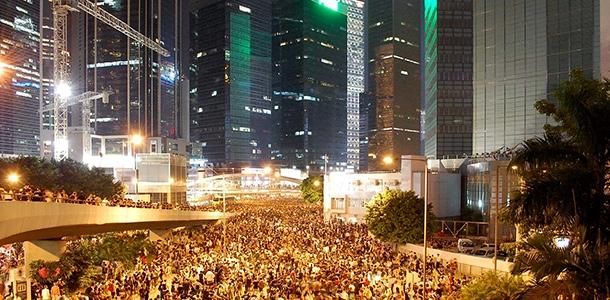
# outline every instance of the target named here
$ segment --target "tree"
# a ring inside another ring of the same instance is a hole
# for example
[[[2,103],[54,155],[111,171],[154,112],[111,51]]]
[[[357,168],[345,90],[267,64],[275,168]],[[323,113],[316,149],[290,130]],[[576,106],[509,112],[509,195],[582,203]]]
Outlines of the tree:
[[[365,220],[370,232],[383,241],[400,244],[409,243],[423,243],[424,205],[424,200],[420,198],[412,191],[388,190],[374,196],[372,200],[368,202],[366,206],[367,212]],[[432,205],[428,204],[427,232],[430,236],[433,231],[433,220],[436,218],[432,212]]]
[[[5,179],[12,173],[16,173],[20,175],[19,186],[28,185],[34,188],[47,189],[55,191],[60,190],[64,190],[69,193],[74,192],[82,192],[86,194],[92,194],[107,198],[121,194],[123,188],[120,182],[115,181],[113,176],[105,174],[102,169],[94,168],[90,168],[83,164],[70,159],[65,159],[60,161],[50,160],[34,157],[17,157],[13,158],[6,158],[0,159],[0,186],[8,190],[17,187]]]
[[[573,285],[572,290],[587,298],[604,298],[610,295],[610,197],[607,191],[610,187],[610,80],[601,81],[586,79],[580,71],[573,71],[570,75],[570,80],[563,83],[553,94],[554,100],[544,100],[536,102],[536,110],[554,120],[553,124],[546,125],[544,136],[530,139],[522,143],[511,162],[511,167],[516,166],[523,183],[519,191],[512,193],[510,204],[504,211],[505,219],[528,230],[524,234],[539,233],[528,238],[524,244],[525,250],[517,255],[518,266],[514,273],[531,271],[539,287],[555,283],[562,285]],[[557,236],[568,236],[571,244],[563,250],[556,247],[552,239]]]
[[[483,300],[505,300],[522,299],[528,284],[519,276],[514,276],[507,274],[500,274],[492,272],[487,272],[476,278],[469,284],[461,288],[459,293],[460,299]]]
[[[323,176],[310,176],[302,181],[300,185],[301,194],[303,198],[307,201],[311,203],[315,203],[322,202],[323,200],[324,180]]]
[[[112,233],[95,236],[95,238],[89,237],[70,243],[65,253],[61,256],[59,261],[54,262],[34,261],[30,264],[30,276],[39,283],[50,284],[59,280],[66,282],[68,290],[73,291],[90,285],[90,283],[102,277],[99,268],[104,260],[118,262],[127,269],[131,269],[135,264],[136,259],[145,253],[149,255],[149,259],[158,252],[154,243],[150,242],[144,234],[138,234],[131,236]]]

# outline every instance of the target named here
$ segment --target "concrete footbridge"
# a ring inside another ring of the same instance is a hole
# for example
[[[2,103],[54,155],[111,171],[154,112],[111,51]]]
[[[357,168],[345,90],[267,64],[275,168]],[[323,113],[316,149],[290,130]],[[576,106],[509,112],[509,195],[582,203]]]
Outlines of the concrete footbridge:
[[[106,232],[136,230],[149,230],[149,239],[154,240],[166,238],[173,228],[193,226],[214,223],[227,217],[221,212],[216,212],[158,209],[98,206],[83,204],[9,201],[0,203],[0,245],[18,242],[24,242],[24,250],[25,254],[23,270],[13,273],[12,278],[14,293],[22,293],[22,299],[31,299],[31,282],[29,266],[34,260],[57,261],[66,248],[66,242],[63,237],[97,234]]]
[[[0,245],[25,241],[60,239],[67,236],[76,236],[116,231],[139,230],[147,229],[160,231],[185,226],[193,226],[213,223],[223,218],[222,212],[212,212],[160,209],[112,207],[78,204],[11,201],[13,202],[0,202]]]

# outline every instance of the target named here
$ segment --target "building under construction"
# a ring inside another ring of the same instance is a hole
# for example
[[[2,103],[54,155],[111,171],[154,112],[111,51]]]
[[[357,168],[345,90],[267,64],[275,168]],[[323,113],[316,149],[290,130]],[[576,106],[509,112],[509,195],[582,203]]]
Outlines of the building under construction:
[[[186,154],[186,143],[188,136],[188,101],[189,83],[185,71],[188,67],[188,39],[181,39],[188,32],[188,17],[183,17],[189,1],[134,0],[96,1],[92,14],[85,9],[68,11],[65,37],[69,68],[69,85],[72,96],[88,92],[109,94],[106,101],[84,102],[69,107],[68,122],[69,157],[87,162],[88,157],[104,156],[119,151],[109,145],[105,148],[108,153],[94,153],[89,140],[89,134],[99,136],[122,136],[126,138],[117,144],[129,144],[128,136],[138,134],[147,138],[164,138],[168,146],[147,142],[139,152],[169,152]],[[97,9],[107,13],[128,25],[136,32],[168,52],[160,53],[100,18],[95,16]],[[51,155],[55,125],[45,112],[42,124],[43,152],[46,157]],[[50,5],[43,12],[46,16],[57,14],[57,9]],[[90,124],[84,124],[88,118],[82,118],[87,111],[91,113]],[[81,5],[89,0],[72,1]],[[91,106],[85,110],[84,104]],[[56,46],[58,41],[51,41]]]

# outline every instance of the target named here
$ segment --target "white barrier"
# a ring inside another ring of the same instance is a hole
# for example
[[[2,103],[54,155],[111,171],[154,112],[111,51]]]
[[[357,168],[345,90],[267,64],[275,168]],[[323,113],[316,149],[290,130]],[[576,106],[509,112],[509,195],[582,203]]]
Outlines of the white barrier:
[[[436,249],[428,247],[428,252],[427,250],[428,257],[440,255],[440,258],[444,260],[456,260],[458,265],[458,272],[465,275],[479,275],[486,272],[494,270],[494,262],[493,258],[481,257],[466,254],[450,252]],[[398,246],[398,251],[405,253],[414,252],[420,256],[423,256],[424,248],[423,246],[411,244],[407,244]],[[502,260],[497,260],[497,269],[499,272],[510,273],[513,267],[513,263]]]

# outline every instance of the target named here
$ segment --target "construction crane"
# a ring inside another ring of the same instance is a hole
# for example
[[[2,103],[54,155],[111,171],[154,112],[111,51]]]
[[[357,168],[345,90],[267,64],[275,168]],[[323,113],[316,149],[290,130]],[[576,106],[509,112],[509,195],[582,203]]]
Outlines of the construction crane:
[[[88,91],[82,94],[64,99],[65,104],[66,108],[75,105],[80,104],[82,105],[81,114],[81,131],[83,135],[84,144],[82,149],[85,154],[90,154],[91,148],[91,101],[102,100],[102,103],[108,103],[110,92],[100,92],[102,93]],[[41,110],[41,114],[45,112],[54,111],[56,106],[54,104],[50,104],[45,106]]]
[[[53,146],[55,159],[60,160],[68,157],[68,123],[67,119],[68,115],[68,106],[73,102],[83,103],[83,121],[85,121],[84,115],[87,115],[87,122],[90,122],[90,108],[86,103],[90,103],[87,99],[91,100],[91,97],[97,97],[97,95],[87,94],[80,95],[75,98],[71,97],[70,93],[69,76],[69,59],[70,55],[67,46],[67,17],[70,12],[75,12],[82,11],[101,21],[120,32],[136,42],[166,57],[169,56],[169,51],[165,49],[158,43],[140,33],[118,18],[98,7],[97,3],[86,0],[53,0],[54,32],[54,51],[53,55],[54,61],[54,101],[53,105],[54,117],[54,139]],[[89,123],[83,123],[83,126],[90,126]]]

